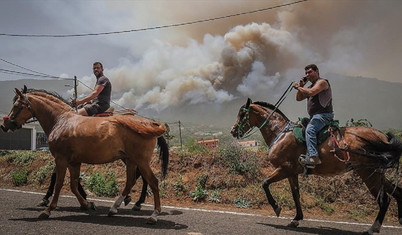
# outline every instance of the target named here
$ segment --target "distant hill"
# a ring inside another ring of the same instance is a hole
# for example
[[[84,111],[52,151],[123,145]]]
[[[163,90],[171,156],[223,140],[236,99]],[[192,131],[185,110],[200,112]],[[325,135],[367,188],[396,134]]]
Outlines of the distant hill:
[[[391,128],[396,129],[402,129],[402,83],[396,83],[381,81],[373,78],[349,77],[336,74],[326,74],[322,76],[330,80],[333,91],[333,101],[335,112],[335,119],[340,120],[341,125],[345,125],[346,122],[352,118],[355,120],[366,119],[372,123],[375,128],[382,130]],[[147,110],[138,110],[140,115],[152,118],[157,119],[163,122],[174,122],[180,120],[186,123],[193,123],[195,126],[200,125],[205,125],[228,132],[236,120],[236,116],[239,109],[246,101],[246,97],[242,97],[223,104],[210,104],[186,105],[176,108],[170,108],[159,113]],[[64,85],[72,85],[72,81],[17,80],[18,81],[0,81],[0,113],[5,114],[9,112],[14,94],[14,88],[21,88],[24,84],[31,88],[42,88],[48,90],[56,91],[65,98],[68,98],[67,91],[72,88]],[[279,108],[281,111],[286,114],[289,119],[296,120],[298,116],[307,116],[305,101],[299,102],[295,101],[295,93],[293,90]],[[280,95],[273,100],[269,100],[265,97],[249,97],[255,101],[265,101],[274,104]]]

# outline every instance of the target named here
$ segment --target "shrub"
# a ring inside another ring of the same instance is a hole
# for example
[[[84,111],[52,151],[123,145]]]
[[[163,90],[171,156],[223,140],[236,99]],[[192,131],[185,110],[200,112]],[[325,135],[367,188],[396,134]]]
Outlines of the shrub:
[[[182,175],[180,174],[178,174],[178,179],[173,185],[174,191],[176,195],[183,195],[184,191],[185,193],[185,188],[183,184]]]
[[[36,180],[40,183],[38,184],[42,184],[48,175],[52,172],[55,167],[55,165],[54,161],[50,161],[52,162],[48,162],[44,167],[40,168],[38,172],[35,174]]]
[[[28,174],[28,170],[24,169],[20,170],[12,171],[11,173],[12,181],[14,186],[20,186],[25,185],[27,184]]]
[[[248,174],[253,177],[255,177],[259,170],[258,158],[256,154],[257,153],[244,151],[238,144],[233,143],[228,146],[220,150],[221,158],[222,162],[225,166],[230,168],[231,173]]]
[[[13,151],[6,155],[5,154],[5,158],[7,162],[12,163],[18,166],[25,166],[33,162],[35,158],[35,152],[29,151]]]
[[[209,201],[213,202],[218,203],[221,201],[221,196],[222,190],[220,189],[215,189],[217,190],[213,190],[210,195],[209,200]]]
[[[191,196],[193,201],[199,201],[203,200],[208,197],[208,192],[205,188],[207,179],[208,179],[208,175],[206,174],[202,174],[197,180],[197,185],[195,189],[195,190],[190,192],[190,196]]]
[[[194,138],[190,138],[187,142],[185,146],[185,147],[189,153],[204,153],[208,152],[208,149],[207,149],[203,146],[197,144],[195,139]]]
[[[242,197],[240,198],[235,198],[233,202],[234,205],[239,208],[250,208],[251,206],[247,199],[248,198]]]
[[[102,174],[98,171],[97,171],[92,175],[86,179],[85,183],[91,192],[95,193],[95,195],[100,196],[116,196],[118,193],[118,185],[116,179],[115,173],[114,172],[110,170],[106,175]]]

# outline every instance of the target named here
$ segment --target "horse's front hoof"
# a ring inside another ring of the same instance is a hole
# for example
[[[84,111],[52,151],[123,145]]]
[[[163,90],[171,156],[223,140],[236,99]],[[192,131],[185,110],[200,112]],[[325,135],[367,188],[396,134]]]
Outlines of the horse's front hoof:
[[[39,217],[37,218],[42,219],[48,219],[50,215],[50,212],[44,211],[39,215]]]
[[[115,208],[111,208],[109,211],[108,216],[110,217],[117,214],[117,209]]]
[[[299,221],[293,220],[286,226],[293,228],[295,228],[299,226]]]
[[[135,204],[132,209],[134,211],[140,211],[141,210],[141,206],[138,206]]]
[[[279,206],[275,209],[275,213],[277,217],[279,217],[281,212],[281,207]]]

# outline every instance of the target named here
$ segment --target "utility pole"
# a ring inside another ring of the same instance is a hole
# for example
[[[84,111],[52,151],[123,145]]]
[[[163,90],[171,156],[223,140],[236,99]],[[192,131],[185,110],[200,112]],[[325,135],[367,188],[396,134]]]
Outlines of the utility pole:
[[[183,150],[182,145],[182,141],[181,128],[181,124],[180,120],[178,121],[179,127],[179,132],[180,140],[181,150]]]
[[[77,78],[78,77],[74,76],[74,99],[77,100]],[[77,106],[76,105],[75,107],[76,113],[78,110]]]

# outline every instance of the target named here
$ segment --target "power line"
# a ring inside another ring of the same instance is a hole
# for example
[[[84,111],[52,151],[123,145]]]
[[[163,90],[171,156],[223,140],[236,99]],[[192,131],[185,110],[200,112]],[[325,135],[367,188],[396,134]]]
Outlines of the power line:
[[[136,29],[117,31],[97,33],[72,34],[50,35],[52,34],[16,34],[0,33],[0,36],[19,37],[52,37],[56,38],[71,37],[97,36],[103,35],[107,35],[127,33],[152,30],[176,27],[194,24],[209,22],[238,16],[256,13],[274,9],[288,6],[308,1],[309,0],[301,0],[292,2],[275,6],[244,12],[217,17],[205,19],[198,20],[187,22],[174,24],[164,25],[152,27]]]
[[[39,74],[50,77],[54,77],[48,74],[43,73],[32,70],[19,65],[15,64],[4,59],[0,58],[0,60],[4,62],[19,68],[21,68],[25,70]]]

